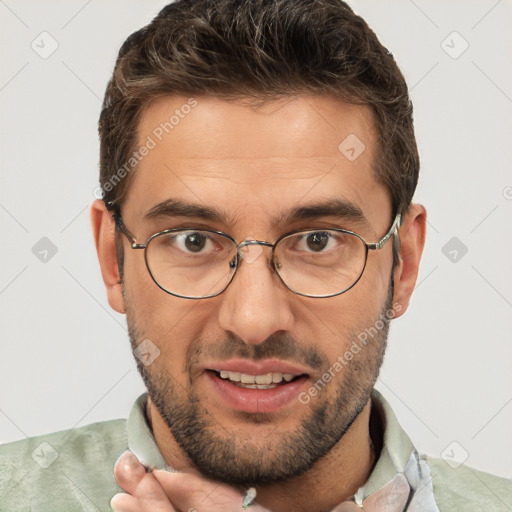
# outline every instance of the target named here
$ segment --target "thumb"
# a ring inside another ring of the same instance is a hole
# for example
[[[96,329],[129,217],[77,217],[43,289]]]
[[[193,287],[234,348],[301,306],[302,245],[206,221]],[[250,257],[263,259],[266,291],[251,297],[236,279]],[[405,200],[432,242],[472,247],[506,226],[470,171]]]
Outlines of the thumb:
[[[114,467],[114,476],[118,484],[128,493],[134,495],[136,492],[138,486],[146,474],[146,470],[144,466],[131,451],[127,450],[117,460]]]

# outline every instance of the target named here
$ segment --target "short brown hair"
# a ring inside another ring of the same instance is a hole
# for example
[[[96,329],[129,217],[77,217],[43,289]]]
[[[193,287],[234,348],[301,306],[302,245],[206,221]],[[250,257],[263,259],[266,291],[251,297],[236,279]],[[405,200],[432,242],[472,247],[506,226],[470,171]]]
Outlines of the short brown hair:
[[[108,209],[120,208],[133,175],[125,171],[119,180],[119,172],[130,158],[138,142],[138,124],[145,108],[156,98],[163,95],[213,95],[227,100],[250,99],[259,103],[300,94],[330,95],[348,102],[371,106],[379,139],[374,172],[377,179],[389,188],[394,213],[406,211],[412,199],[419,174],[419,159],[413,128],[412,107],[404,78],[392,57],[363,19],[341,0],[178,0],[162,9],[151,23],[129,36],[120,49],[113,75],[107,87],[99,123],[100,145],[100,183]]]

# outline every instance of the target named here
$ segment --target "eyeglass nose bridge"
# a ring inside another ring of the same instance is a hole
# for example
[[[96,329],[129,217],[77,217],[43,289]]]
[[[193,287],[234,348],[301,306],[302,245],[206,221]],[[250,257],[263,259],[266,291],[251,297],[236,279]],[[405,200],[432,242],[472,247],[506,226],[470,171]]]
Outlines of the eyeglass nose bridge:
[[[247,239],[237,245],[237,258],[238,264],[241,257],[246,263],[251,263],[255,261],[260,255],[263,252],[261,248],[257,253],[249,254],[249,252],[243,250],[247,247],[253,245],[270,247],[272,250],[272,261],[273,259],[273,254],[275,245],[267,241],[255,240],[251,239]]]
[[[237,247],[237,251],[238,251],[242,248],[248,245],[262,245],[267,246],[273,248],[274,246],[275,245],[267,241],[261,241],[257,240],[247,239],[240,243]]]

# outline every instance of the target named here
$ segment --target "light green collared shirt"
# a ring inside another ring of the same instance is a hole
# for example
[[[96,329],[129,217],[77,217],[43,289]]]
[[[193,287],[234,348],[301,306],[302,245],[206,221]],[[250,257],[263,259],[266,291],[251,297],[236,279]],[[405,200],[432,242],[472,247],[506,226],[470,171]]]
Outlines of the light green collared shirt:
[[[105,512],[110,510],[109,502],[113,495],[122,491],[113,478],[113,468],[116,460],[128,448],[146,465],[159,469],[169,469],[158,448],[146,417],[147,393],[137,399],[127,420],[112,420],[19,441],[0,446],[0,512]],[[334,508],[336,512],[364,510],[372,512],[512,512],[512,482],[462,465],[454,467],[441,459],[435,459],[419,454],[399,424],[390,406],[378,392],[374,391],[372,398],[372,425],[376,421],[382,429],[380,455],[374,468],[367,481],[350,500]]]

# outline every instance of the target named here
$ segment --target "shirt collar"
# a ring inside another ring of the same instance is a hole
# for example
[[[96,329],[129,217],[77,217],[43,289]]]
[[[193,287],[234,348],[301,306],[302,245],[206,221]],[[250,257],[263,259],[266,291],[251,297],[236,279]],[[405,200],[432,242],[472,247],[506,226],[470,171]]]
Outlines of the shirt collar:
[[[147,391],[141,395],[135,402],[128,418],[126,427],[127,431],[128,448],[132,451],[143,464],[154,469],[170,469],[167,465],[158,447],[146,415],[146,408],[148,397]]]
[[[372,437],[376,446],[381,435],[381,444],[380,455],[367,481],[356,493],[356,500],[363,500],[380,489],[395,477],[396,473],[403,473],[406,465],[409,460],[414,447],[409,437],[401,427],[391,407],[384,398],[377,390],[373,390],[372,397],[371,428]]]

